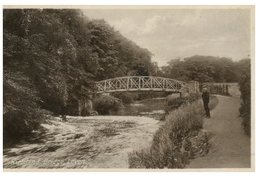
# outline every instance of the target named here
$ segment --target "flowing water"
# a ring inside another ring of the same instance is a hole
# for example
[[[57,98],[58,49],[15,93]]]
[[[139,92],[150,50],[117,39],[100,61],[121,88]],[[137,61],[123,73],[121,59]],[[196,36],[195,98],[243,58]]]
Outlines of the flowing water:
[[[119,111],[119,115],[111,116],[90,116],[86,117],[68,116],[68,122],[62,122],[59,118],[55,117],[50,120],[49,123],[42,124],[42,126],[46,131],[30,141],[18,144],[11,148],[5,148],[3,161],[4,163],[4,168],[38,168],[78,168],[82,169],[91,168],[128,168],[128,153],[133,152],[131,151],[142,149],[150,146],[154,134],[157,130],[162,122],[157,119],[164,115],[164,107],[166,103],[166,99],[153,99],[149,100],[143,100],[124,107]]]

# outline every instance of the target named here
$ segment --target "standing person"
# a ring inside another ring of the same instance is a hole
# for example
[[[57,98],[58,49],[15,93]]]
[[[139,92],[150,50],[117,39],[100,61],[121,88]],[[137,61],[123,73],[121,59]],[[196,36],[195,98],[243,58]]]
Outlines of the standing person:
[[[206,117],[209,118],[210,118],[210,111],[208,106],[209,102],[209,93],[207,89],[208,88],[203,88],[202,98],[203,100],[204,108],[206,113]]]

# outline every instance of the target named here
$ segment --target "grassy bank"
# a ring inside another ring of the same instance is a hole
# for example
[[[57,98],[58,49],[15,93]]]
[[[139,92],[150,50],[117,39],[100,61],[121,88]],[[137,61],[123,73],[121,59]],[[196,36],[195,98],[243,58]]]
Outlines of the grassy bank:
[[[175,110],[169,112],[169,113],[166,117],[165,124],[162,125],[159,130],[155,133],[151,147],[147,149],[143,149],[139,151],[133,152],[129,154],[129,167],[132,168],[184,168],[190,159],[207,154],[209,148],[207,136],[207,133],[202,131],[201,130],[203,126],[203,116],[204,112],[203,107],[201,99],[190,104],[186,104]],[[210,104],[210,108],[212,109],[216,106],[218,101],[216,97],[212,97]]]

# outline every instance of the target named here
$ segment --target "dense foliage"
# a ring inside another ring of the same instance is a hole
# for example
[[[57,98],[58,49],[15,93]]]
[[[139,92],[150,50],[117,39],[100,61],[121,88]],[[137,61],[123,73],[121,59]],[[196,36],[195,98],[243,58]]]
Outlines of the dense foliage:
[[[187,105],[187,104],[197,101],[200,97],[201,99],[201,95],[196,93],[191,93],[189,96],[185,97],[171,97],[171,95],[167,97],[167,103],[166,112],[168,112],[175,109],[179,108],[180,106]]]
[[[194,55],[196,56],[188,57],[183,59],[179,59],[171,60],[168,65],[163,67],[160,74],[165,77],[177,79],[185,81],[192,81],[190,80],[201,82],[199,83],[206,82],[238,82],[241,75],[241,68],[243,68],[243,60],[236,62],[229,58],[224,58],[209,56],[204,56]]]
[[[4,28],[3,35],[4,49],[3,47],[4,69],[4,131],[5,141],[10,136],[22,135],[35,129],[43,116],[42,110],[47,110],[57,114],[83,115],[90,106],[85,106],[89,99],[92,99],[94,81],[118,76],[133,75],[147,75],[152,74],[155,70],[155,64],[151,62],[151,53],[146,49],[141,48],[121,35],[118,31],[116,31],[103,20],[90,20],[82,14],[80,10],[32,9],[4,9],[3,24]]]
[[[241,101],[242,99],[240,110],[240,114],[242,118],[242,124],[244,128],[246,134],[250,136],[251,134],[251,78],[250,61],[246,60],[243,60],[244,64],[243,66],[242,73],[243,73],[239,82],[241,94]]]
[[[113,93],[113,97],[114,95],[115,97],[120,99],[121,100],[123,104],[127,105],[133,103],[135,99],[136,100],[137,99],[137,95],[135,93],[127,92],[117,92]]]

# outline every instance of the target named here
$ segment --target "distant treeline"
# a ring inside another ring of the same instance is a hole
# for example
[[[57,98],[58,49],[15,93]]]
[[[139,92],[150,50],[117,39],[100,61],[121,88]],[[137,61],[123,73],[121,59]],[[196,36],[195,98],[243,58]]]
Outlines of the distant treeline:
[[[201,83],[206,82],[239,82],[241,78],[242,70],[244,69],[245,65],[250,64],[250,59],[243,59],[239,61],[233,61],[232,59],[223,57],[203,56],[196,55],[182,59],[175,59],[170,61],[167,66],[162,67],[160,71],[160,75],[167,77],[181,80],[186,81],[197,81]]]
[[[140,47],[123,36],[117,31],[103,20],[89,20],[80,10],[58,9],[4,9],[3,16],[3,40],[4,44],[3,49],[3,55],[4,63],[3,67],[4,107],[4,138],[9,137],[17,137],[25,135],[38,128],[39,124],[45,116],[53,113],[57,115],[60,114],[81,115],[84,110],[84,106],[92,97],[94,90],[94,82],[99,80],[128,75],[154,75],[174,78],[186,81],[191,80],[196,80],[200,82],[236,82],[240,80],[241,68],[246,63],[250,63],[250,60],[243,60],[236,62],[226,58],[195,56],[181,60],[173,60],[165,67],[159,68],[156,63],[151,61],[152,53],[146,49]]]

